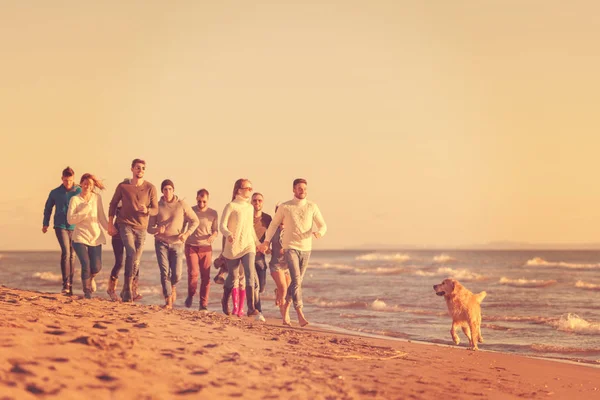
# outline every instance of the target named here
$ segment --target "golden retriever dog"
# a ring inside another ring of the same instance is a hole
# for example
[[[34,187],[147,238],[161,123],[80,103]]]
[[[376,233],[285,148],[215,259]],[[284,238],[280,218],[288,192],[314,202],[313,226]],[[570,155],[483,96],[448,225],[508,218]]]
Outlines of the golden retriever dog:
[[[478,343],[483,343],[483,338],[481,332],[481,303],[487,294],[484,290],[479,294],[474,294],[459,283],[457,280],[448,278],[443,280],[439,285],[433,285],[434,292],[439,296],[444,296],[448,308],[449,314],[452,318],[451,335],[456,346],[461,342],[456,332],[459,326],[470,342],[469,350],[478,350]]]

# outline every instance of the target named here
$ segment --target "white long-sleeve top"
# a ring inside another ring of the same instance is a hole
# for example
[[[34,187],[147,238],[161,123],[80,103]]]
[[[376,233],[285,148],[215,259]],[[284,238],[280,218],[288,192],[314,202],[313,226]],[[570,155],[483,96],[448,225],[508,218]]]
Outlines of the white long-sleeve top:
[[[228,259],[237,259],[249,253],[256,252],[256,247],[258,240],[254,228],[254,209],[248,200],[238,195],[235,199],[226,205],[223,211],[219,228],[221,232],[226,239],[223,251],[223,256]],[[232,234],[235,239],[231,244],[228,239]]]
[[[102,197],[95,193],[92,193],[90,199],[86,202],[81,194],[71,198],[67,213],[67,219],[70,224],[75,224],[75,228],[72,238],[73,242],[85,244],[89,246],[98,246],[106,243],[106,237],[104,231],[108,229],[108,225],[106,215],[103,208]]]
[[[282,246],[284,250],[293,249],[301,251],[311,251],[312,247],[312,235],[315,226],[317,232],[324,236],[327,230],[326,224],[316,203],[303,199],[299,199],[295,198],[280,205],[267,231],[265,240],[270,241],[279,225],[283,222],[285,227],[283,231]]]

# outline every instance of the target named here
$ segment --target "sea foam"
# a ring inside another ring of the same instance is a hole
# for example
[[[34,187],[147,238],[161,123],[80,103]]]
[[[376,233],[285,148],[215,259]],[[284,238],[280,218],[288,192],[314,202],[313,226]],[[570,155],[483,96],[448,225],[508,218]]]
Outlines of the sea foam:
[[[500,277],[499,283],[503,285],[522,288],[541,288],[551,286],[558,282],[555,280],[528,280],[523,278],[517,279],[512,279],[504,277]]]
[[[525,265],[527,266],[542,267],[556,267],[574,269],[589,269],[600,268],[600,264],[598,263],[588,264],[590,263],[579,263],[557,262],[553,262],[547,261],[542,258],[538,257],[534,257],[534,258],[527,261]]]

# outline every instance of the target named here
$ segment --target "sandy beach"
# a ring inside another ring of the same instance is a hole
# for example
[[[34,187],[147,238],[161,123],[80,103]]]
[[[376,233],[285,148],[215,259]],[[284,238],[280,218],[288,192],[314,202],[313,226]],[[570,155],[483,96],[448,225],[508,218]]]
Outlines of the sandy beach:
[[[157,306],[113,303],[105,299],[84,300],[80,297],[19,290],[1,286],[0,294],[0,399],[58,398],[63,399],[168,399],[172,398],[317,399],[348,399],[371,398],[383,399],[556,398],[600,398],[600,368],[485,351],[473,352],[461,347],[451,347],[339,334],[314,328],[282,327],[279,320],[269,319],[263,324],[247,318],[231,318],[218,313],[202,313],[185,309],[166,311]]]

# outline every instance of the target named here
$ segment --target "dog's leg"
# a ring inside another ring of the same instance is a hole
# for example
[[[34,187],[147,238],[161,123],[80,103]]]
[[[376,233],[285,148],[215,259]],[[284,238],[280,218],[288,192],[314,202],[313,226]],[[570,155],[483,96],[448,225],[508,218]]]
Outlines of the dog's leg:
[[[453,340],[456,345],[459,345],[460,341],[460,340],[456,332],[457,328],[458,330],[458,325],[453,322],[452,324],[450,333]]]
[[[478,342],[480,343],[484,343],[483,337],[481,333],[481,327],[479,322],[478,327],[478,334],[479,332],[478,338]]]
[[[467,338],[469,342],[470,344],[471,342],[471,333],[469,328],[470,327],[465,324],[464,323],[461,327],[463,332]]]
[[[469,350],[478,350],[478,348],[477,344],[479,339],[478,337],[479,327],[477,326],[475,321],[471,321],[470,320],[469,325],[471,332],[471,337]]]

